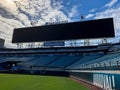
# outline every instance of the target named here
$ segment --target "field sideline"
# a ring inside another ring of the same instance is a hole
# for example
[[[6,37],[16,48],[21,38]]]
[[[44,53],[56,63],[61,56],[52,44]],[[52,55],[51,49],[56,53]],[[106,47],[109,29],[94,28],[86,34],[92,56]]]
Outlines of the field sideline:
[[[31,75],[20,75],[16,74],[18,75],[14,74],[0,74],[0,90],[89,90],[89,88],[78,83],[73,81],[68,78],[64,77],[49,76],[45,76]]]

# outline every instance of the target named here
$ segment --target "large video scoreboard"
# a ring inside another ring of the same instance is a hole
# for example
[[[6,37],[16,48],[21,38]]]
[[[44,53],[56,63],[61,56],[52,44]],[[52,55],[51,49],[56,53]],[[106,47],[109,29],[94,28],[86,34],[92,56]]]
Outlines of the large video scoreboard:
[[[107,19],[102,19],[86,21],[74,22],[58,24],[53,25],[39,26],[34,27],[18,28],[14,29],[12,41],[12,43],[17,43],[32,42],[36,42],[53,41],[69,40],[84,39],[89,39],[106,38],[110,38],[115,36],[114,29],[113,18],[105,18]]]

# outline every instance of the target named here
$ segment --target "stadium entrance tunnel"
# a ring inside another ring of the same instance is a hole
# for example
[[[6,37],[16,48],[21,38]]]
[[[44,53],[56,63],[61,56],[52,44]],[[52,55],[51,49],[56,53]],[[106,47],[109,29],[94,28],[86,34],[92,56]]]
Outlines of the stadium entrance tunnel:
[[[8,61],[0,63],[0,68],[1,66],[0,72],[3,67],[3,70],[7,70],[5,71],[9,70],[8,71],[13,67],[17,66],[17,63],[19,63],[19,61]]]

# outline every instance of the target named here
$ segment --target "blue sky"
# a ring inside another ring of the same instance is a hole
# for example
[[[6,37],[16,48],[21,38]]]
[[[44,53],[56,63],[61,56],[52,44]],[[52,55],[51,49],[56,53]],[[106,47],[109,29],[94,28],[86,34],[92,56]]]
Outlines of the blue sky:
[[[63,0],[63,2],[64,8],[62,9],[65,14],[68,15],[69,14],[71,9],[72,9],[74,6],[76,10],[77,12],[77,13],[73,15],[74,16],[70,18],[75,21],[78,20],[80,20],[80,16],[83,15],[86,17],[87,16],[90,14],[95,14],[99,12],[105,11],[107,9],[111,9],[109,8],[116,6],[114,5],[119,4],[119,1],[115,0],[113,0],[111,1],[116,1],[112,6],[112,3],[110,7],[109,5],[107,6],[105,5],[110,4],[111,0],[99,0],[100,1],[96,0]],[[90,18],[88,19],[93,19],[94,18]],[[87,19],[89,18],[85,18]]]
[[[75,5],[79,8],[77,9],[81,11],[84,13],[85,12],[86,13],[87,12],[88,14],[88,11],[94,8],[98,8],[104,5],[104,3],[105,5],[107,0],[105,1],[101,1],[93,0],[89,1],[91,0],[65,0],[64,2],[63,0],[63,5],[67,8],[69,9]]]
[[[5,40],[5,45],[9,47],[15,46],[11,43],[14,27],[15,28],[30,27],[34,26],[38,26],[45,25],[46,22],[58,22],[63,21],[74,22],[82,20],[80,18],[81,14],[82,15],[85,17],[84,20],[90,20],[94,19],[107,18],[111,17],[114,19],[115,33],[115,38],[110,40],[112,43],[112,41],[116,42],[120,41],[120,4],[120,0],[0,0],[0,38],[6,39]],[[32,22],[33,24],[30,23]]]

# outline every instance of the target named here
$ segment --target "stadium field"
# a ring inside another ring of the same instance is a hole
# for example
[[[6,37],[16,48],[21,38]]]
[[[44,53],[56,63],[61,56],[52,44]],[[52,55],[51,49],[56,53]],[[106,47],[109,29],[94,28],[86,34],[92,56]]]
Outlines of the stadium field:
[[[27,75],[11,74],[0,74],[0,90],[89,90],[89,88],[85,86],[73,81],[68,78],[64,77],[48,76],[31,75]]]

